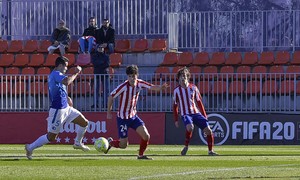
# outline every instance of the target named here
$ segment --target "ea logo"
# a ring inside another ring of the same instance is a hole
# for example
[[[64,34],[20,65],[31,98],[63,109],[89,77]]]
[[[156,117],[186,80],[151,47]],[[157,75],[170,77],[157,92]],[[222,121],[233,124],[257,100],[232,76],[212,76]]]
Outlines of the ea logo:
[[[208,117],[209,124],[214,134],[215,145],[222,145],[228,139],[229,135],[229,125],[227,121],[222,115],[218,114],[209,114]],[[207,144],[206,137],[206,135],[202,132],[200,128],[199,129],[199,135],[201,140],[206,144]]]

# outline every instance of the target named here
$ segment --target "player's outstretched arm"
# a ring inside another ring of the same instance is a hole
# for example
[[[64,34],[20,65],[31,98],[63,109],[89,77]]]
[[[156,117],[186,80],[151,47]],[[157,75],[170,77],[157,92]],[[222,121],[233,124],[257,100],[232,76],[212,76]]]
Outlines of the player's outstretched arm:
[[[170,86],[166,83],[165,83],[161,85],[155,85],[150,88],[150,90],[159,91],[167,88],[168,87]]]
[[[68,76],[68,77],[63,79],[62,83],[67,86],[68,85],[70,85],[75,79],[80,72],[81,72],[82,68],[79,66],[78,65],[75,69],[75,73],[72,75]]]

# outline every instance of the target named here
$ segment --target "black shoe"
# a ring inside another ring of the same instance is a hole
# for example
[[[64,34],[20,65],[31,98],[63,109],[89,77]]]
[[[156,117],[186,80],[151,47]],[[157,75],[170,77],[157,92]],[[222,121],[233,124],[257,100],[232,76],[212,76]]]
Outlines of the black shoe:
[[[104,154],[107,154],[109,150],[110,150],[112,146],[110,144],[113,140],[114,139],[110,137],[108,138],[107,138],[109,145],[108,149],[105,151],[104,150]]]
[[[148,157],[145,155],[141,156],[137,156],[137,159],[140,160],[153,160],[153,158],[149,157]]]
[[[183,156],[185,156],[188,150],[188,146],[186,146],[182,149],[181,154]]]

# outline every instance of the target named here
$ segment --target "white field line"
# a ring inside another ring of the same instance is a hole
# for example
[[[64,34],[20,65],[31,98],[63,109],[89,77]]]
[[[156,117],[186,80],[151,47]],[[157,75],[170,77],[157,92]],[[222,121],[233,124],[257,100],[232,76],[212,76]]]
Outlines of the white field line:
[[[282,165],[264,166],[245,167],[231,168],[229,168],[214,169],[206,170],[195,171],[185,172],[174,173],[164,174],[158,174],[150,176],[142,176],[129,178],[128,180],[136,180],[145,179],[154,178],[165,177],[178,176],[194,174],[203,173],[211,172],[222,171],[230,171],[241,170],[255,168],[260,168],[269,167],[267,168],[274,167],[282,167],[295,166],[299,166],[299,164],[282,164]]]

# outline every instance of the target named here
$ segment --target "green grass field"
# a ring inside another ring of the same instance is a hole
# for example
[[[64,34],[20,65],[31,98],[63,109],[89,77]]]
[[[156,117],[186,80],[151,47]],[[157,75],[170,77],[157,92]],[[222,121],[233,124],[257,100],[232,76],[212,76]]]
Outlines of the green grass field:
[[[129,145],[128,149],[122,150],[113,148],[107,155],[97,152],[94,148],[89,152],[85,153],[79,150],[74,150],[71,145],[47,145],[38,149],[34,153],[33,160],[27,160],[25,156],[24,145],[0,145],[0,179],[95,179],[160,179],[176,179],[180,180],[185,179],[284,179],[300,179],[300,146],[219,146],[215,147],[216,152],[220,153],[220,156],[207,156],[207,146],[190,146],[187,156],[180,156],[181,146],[175,146],[150,145],[145,154],[154,158],[154,161],[137,160],[136,156],[138,149],[138,145]]]

